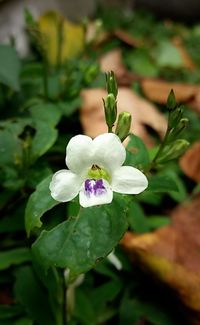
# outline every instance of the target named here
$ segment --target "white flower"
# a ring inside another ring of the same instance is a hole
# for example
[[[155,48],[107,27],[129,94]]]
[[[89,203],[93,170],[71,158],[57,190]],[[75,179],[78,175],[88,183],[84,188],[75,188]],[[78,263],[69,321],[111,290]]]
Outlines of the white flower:
[[[137,194],[145,190],[148,185],[147,177],[142,172],[135,168],[130,166],[122,166],[126,157],[126,151],[119,138],[114,133],[107,133],[98,136],[94,139],[91,138],[85,135],[78,135],[73,137],[69,142],[66,149],[66,163],[69,169],[64,169],[55,173],[50,184],[50,189],[52,197],[56,200],[62,202],[66,202],[72,200],[79,194],[79,202],[82,207],[89,207],[97,205],[111,203],[113,196],[113,191],[116,192],[126,194]]]

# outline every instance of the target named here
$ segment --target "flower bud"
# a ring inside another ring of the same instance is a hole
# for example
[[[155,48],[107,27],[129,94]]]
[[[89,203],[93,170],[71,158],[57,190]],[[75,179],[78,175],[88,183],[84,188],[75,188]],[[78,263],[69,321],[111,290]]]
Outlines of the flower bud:
[[[162,155],[158,160],[159,163],[161,163],[178,158],[185,152],[189,145],[189,143],[187,140],[183,139],[178,139],[170,146],[166,147],[166,151],[165,149]]]
[[[166,105],[169,111],[170,110],[174,110],[177,105],[175,95],[173,90],[172,88],[168,96]]]
[[[118,93],[118,89],[116,79],[113,71],[109,72],[106,75],[107,90],[108,94],[112,93],[114,96],[116,100],[116,98]]]
[[[176,135],[178,134],[185,129],[189,122],[189,119],[187,118],[181,118],[181,119],[178,124],[176,128],[175,129]]]
[[[188,118],[181,118],[181,119],[177,125],[178,126],[176,126],[170,130],[168,138],[168,141],[173,141],[175,137],[177,137],[187,126],[189,122]]]
[[[108,126],[109,129],[113,129],[112,128],[116,120],[117,116],[117,109],[116,100],[113,94],[111,93],[106,97],[105,101],[103,98],[104,108],[106,122]]]
[[[170,112],[169,117],[169,127],[172,128],[176,127],[178,123],[179,123],[182,118],[183,114],[183,107],[181,106],[174,109],[174,110]]]
[[[120,139],[123,142],[129,134],[131,125],[131,120],[132,118],[130,113],[128,112],[123,112],[119,114],[116,128],[115,133]]]

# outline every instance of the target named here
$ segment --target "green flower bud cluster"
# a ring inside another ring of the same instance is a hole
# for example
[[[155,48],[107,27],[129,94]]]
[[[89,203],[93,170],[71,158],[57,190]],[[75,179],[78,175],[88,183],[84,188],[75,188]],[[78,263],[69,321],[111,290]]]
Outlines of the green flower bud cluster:
[[[118,88],[116,79],[114,73],[111,71],[106,74],[106,83],[108,96],[104,99],[103,98],[104,110],[105,118],[108,128],[108,132],[112,132],[112,129],[117,119],[117,123],[115,133],[120,139],[123,142],[129,134],[130,130],[131,122],[131,114],[127,112],[123,112],[119,114],[118,119],[117,118],[117,100]]]
[[[184,139],[180,139],[179,137],[182,132],[186,127],[190,121],[188,119],[183,117],[183,107],[178,105],[173,90],[171,90],[168,97],[166,106],[167,106],[169,112],[168,121],[168,127],[164,138],[152,162],[152,167],[155,167],[155,165],[159,165],[178,158],[185,152],[189,145],[189,142]]]
[[[158,163],[165,163],[171,160],[179,158],[185,151],[188,147],[189,146],[189,142],[187,140],[183,139],[178,139],[174,141],[174,142],[169,145],[165,146],[164,150],[163,150],[162,154],[157,160]]]

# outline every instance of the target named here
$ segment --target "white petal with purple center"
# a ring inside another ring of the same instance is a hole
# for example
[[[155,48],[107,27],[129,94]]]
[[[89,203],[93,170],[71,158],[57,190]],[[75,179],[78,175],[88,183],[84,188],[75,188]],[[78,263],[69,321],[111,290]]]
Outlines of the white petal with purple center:
[[[138,194],[146,189],[148,185],[148,181],[146,177],[142,172],[135,168],[130,166],[122,166],[112,174],[112,182],[111,187],[112,185],[112,190],[119,193],[128,194]]]
[[[113,198],[113,193],[108,182],[106,180],[100,179],[96,180],[92,179],[86,179],[83,185],[82,184],[81,190],[79,194],[79,201],[81,206],[86,208],[87,207],[104,204],[111,203],[111,202]]]
[[[111,133],[107,133],[97,136],[93,141],[93,150],[94,164],[96,164],[106,169],[111,172],[119,168],[124,162],[126,157],[126,153],[125,149],[120,140],[115,134]]]
[[[72,138],[69,142],[66,149],[66,163],[69,169],[71,170],[75,173],[83,175],[82,174],[92,165],[93,149],[93,142],[91,138],[85,135],[77,135]]]
[[[66,202],[71,200],[76,197],[80,190],[83,180],[78,176],[72,172],[68,170],[60,170],[54,174],[51,182],[50,185],[51,196],[56,200],[62,202]]]

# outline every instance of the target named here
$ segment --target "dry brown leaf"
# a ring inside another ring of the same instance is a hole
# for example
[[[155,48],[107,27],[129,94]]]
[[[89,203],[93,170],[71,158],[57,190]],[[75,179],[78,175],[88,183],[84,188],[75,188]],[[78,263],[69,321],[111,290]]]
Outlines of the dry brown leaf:
[[[194,62],[192,60],[183,44],[182,39],[178,36],[177,36],[173,38],[172,42],[175,47],[176,47],[180,54],[183,62],[183,66],[188,69],[192,71],[193,70],[197,67],[196,66]]]
[[[146,97],[150,100],[156,102],[160,104],[166,104],[167,98],[171,89],[173,89],[175,93],[177,101],[185,103],[186,102],[198,113],[200,113],[200,85],[195,85],[183,83],[173,82],[168,82],[160,79],[154,78],[150,78],[138,76],[128,71],[123,62],[121,50],[118,47],[112,50],[101,56],[99,60],[101,69],[104,73],[112,70],[115,74],[119,85],[122,86],[129,86],[135,81],[139,81],[141,85],[143,91]],[[189,61],[191,59],[187,55],[183,47],[182,54],[184,63],[188,68],[192,69],[193,63]]]
[[[117,79],[119,79],[121,78],[128,73],[128,72],[123,63],[121,51],[119,48],[116,48],[106,53],[101,56],[99,61],[100,63],[101,71],[105,72],[112,71],[115,73]]]
[[[87,23],[86,30],[86,42],[90,43],[91,42],[95,43],[93,44],[95,45],[99,45],[111,39],[116,38],[128,45],[134,47],[139,47],[143,45],[144,41],[141,40],[134,37],[125,31],[121,29],[116,29],[111,32],[108,32],[104,30],[103,31],[102,22],[98,20],[94,20],[96,21],[91,21]]]
[[[172,214],[172,225],[160,229],[152,233],[137,236],[131,233],[127,233],[122,241],[123,246],[133,260],[137,261],[143,267],[161,281],[169,286],[177,292],[183,303],[195,313],[195,316],[191,324],[200,324],[200,257],[199,253],[200,249],[200,238],[199,234],[200,224],[200,196],[198,196],[191,202],[177,207]]]
[[[115,36],[120,40],[126,44],[129,45],[133,47],[139,47],[145,44],[144,43],[142,40],[141,40],[134,37],[125,31],[121,29],[117,29],[113,31],[114,36]]]
[[[85,35],[85,39],[86,43],[93,43],[94,46],[98,46],[105,42],[109,40],[111,36],[111,33],[108,32],[103,29],[102,23],[101,21],[97,19],[98,20],[90,21],[88,22],[86,26]]]
[[[200,114],[200,92],[198,92],[193,99],[191,99],[188,103],[189,106],[199,114]]]
[[[102,55],[99,60],[101,71],[105,72],[112,71],[114,72],[119,86],[130,86],[133,82],[134,81],[140,81],[142,78],[128,71],[123,62],[122,54],[120,48],[116,48]]]
[[[180,164],[181,168],[186,175],[192,179],[197,182],[200,182],[200,141],[198,141],[191,146],[182,157],[180,160]]]
[[[131,90],[127,88],[119,88],[117,100],[118,112],[127,111],[131,113],[132,119],[131,132],[141,137],[147,145],[152,145],[152,140],[146,130],[145,125],[147,125],[154,129],[161,137],[163,136],[167,127],[167,123],[165,119],[161,113],[157,110],[155,106],[144,99],[140,97]],[[106,97],[107,93],[104,89],[97,88],[99,89],[89,89],[82,92],[83,101],[83,105],[81,111],[81,121],[85,134],[94,137],[102,133],[107,132],[107,127],[104,118],[104,113],[102,99]]]
[[[141,86],[144,93],[147,98],[153,101],[161,104],[165,104],[169,93],[171,89],[173,89],[177,100],[179,102],[187,102],[193,99],[199,94],[200,94],[200,86],[198,85],[185,84],[181,83],[169,82],[163,81],[159,79],[143,79],[141,82]]]

